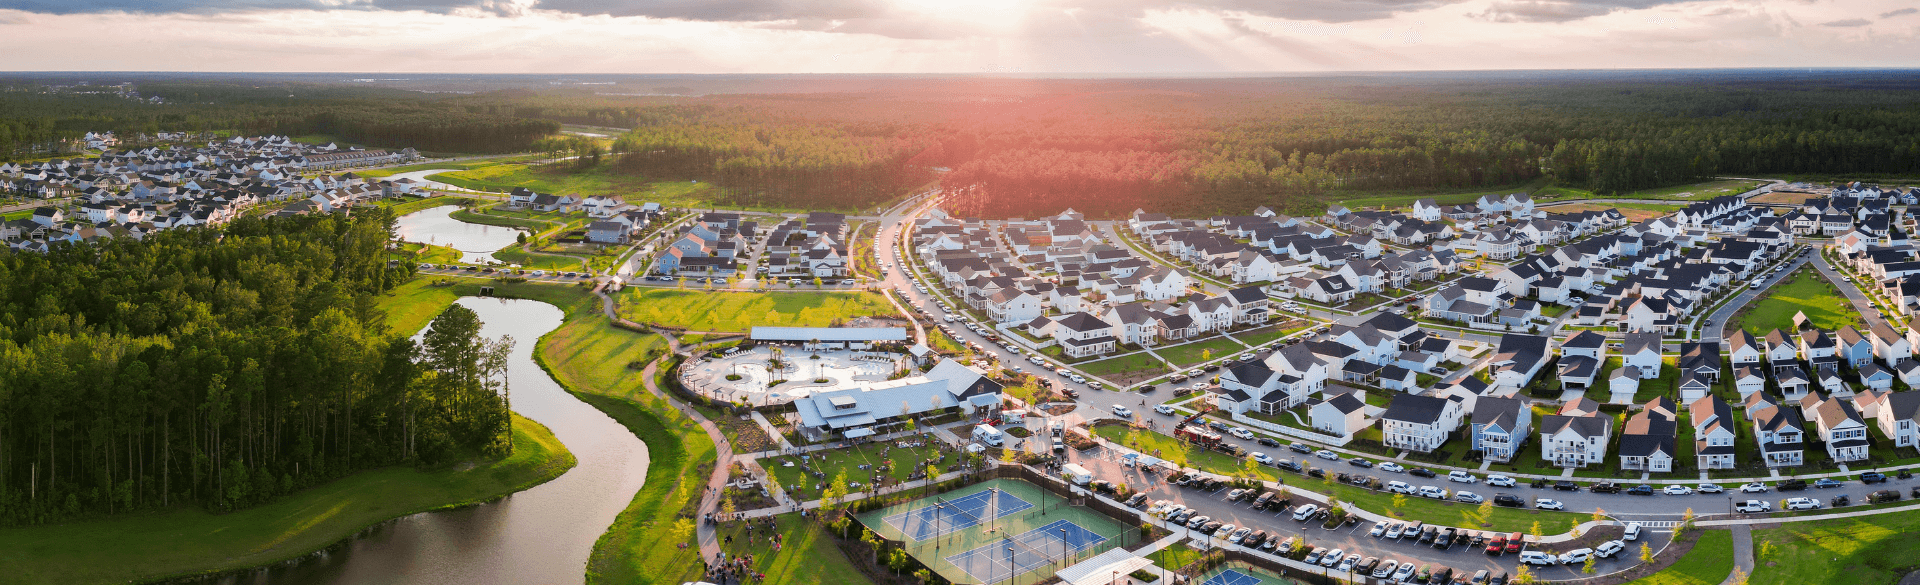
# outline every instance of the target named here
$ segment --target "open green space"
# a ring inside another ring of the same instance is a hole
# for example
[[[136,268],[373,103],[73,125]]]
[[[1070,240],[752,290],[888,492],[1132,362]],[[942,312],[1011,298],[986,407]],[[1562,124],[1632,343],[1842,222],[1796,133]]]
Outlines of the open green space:
[[[1735,318],[1738,327],[1760,336],[1776,328],[1794,332],[1793,316],[1804,311],[1813,327],[1832,331],[1848,325],[1862,326],[1864,322],[1858,311],[1836,286],[1809,267],[1803,267],[1782,282],[1770,287],[1763,296],[1742,310]]]
[[[1549,200],[1602,198],[1609,199],[1703,200],[1721,196],[1738,195],[1769,182],[1743,179],[1728,179],[1615,194],[1597,194],[1585,190],[1555,185],[1546,187],[1535,193],[1536,199]]]
[[[755,326],[827,327],[859,317],[872,316],[898,316],[897,312],[880,292],[710,292],[697,290],[630,288],[617,296],[620,317],[635,322],[701,331],[744,332]]]
[[[717,533],[720,538],[732,537],[732,544],[722,546],[731,556],[753,556],[752,570],[765,574],[764,583],[800,585],[865,585],[870,583],[834,543],[831,534],[813,519],[804,519],[795,514],[775,516],[775,532],[781,536],[781,548],[776,552],[764,529],[755,531],[750,539],[743,523],[727,523],[719,527]]]
[[[801,500],[819,499],[821,487],[843,473],[849,482],[873,485],[879,477],[891,478],[882,485],[905,481],[909,475],[940,458],[940,451],[931,445],[931,441],[920,441],[926,445],[911,448],[891,447],[892,442],[863,444],[855,447],[817,451],[801,455],[787,455],[761,459],[761,465],[770,471],[780,484]],[[953,463],[951,456],[947,464]]]
[[[1710,530],[1701,532],[1691,550],[1672,565],[1652,575],[1633,581],[1630,585],[1719,585],[1730,575],[1734,567],[1732,538],[1730,530]],[[1622,552],[1624,558],[1630,551],[1637,558],[1638,550],[1636,546]]]
[[[406,515],[490,501],[551,480],[573,467],[576,458],[542,425],[514,415],[514,453],[498,460],[472,459],[429,470],[393,466],[364,472],[288,495],[269,504],[225,514],[213,514],[195,507],[46,526],[0,529],[0,581],[13,584],[66,584],[144,582],[170,577],[215,573],[270,564],[302,556],[351,536],[369,526]]]
[[[1920,540],[1912,537],[1920,528],[1920,514],[1905,513],[1876,515],[1821,521],[1785,523],[1773,528],[1757,529],[1752,532],[1756,565],[1749,582],[1753,585],[1841,584],[1892,585],[1914,566],[1920,555]]]
[[[1221,475],[1245,477],[1250,475],[1268,481],[1280,479],[1280,472],[1274,468],[1255,464],[1250,466],[1242,462],[1251,462],[1227,454],[1190,445],[1173,437],[1158,432],[1119,425],[1106,425],[1093,428],[1093,434],[1140,452],[1165,459],[1183,466]]]
[[[1285,337],[1311,327],[1312,323],[1308,321],[1302,320],[1296,324],[1289,326],[1278,326],[1241,333],[1232,333],[1234,337],[1247,344],[1255,347],[1259,347],[1265,344]]]
[[[1222,336],[1207,340],[1179,345],[1156,348],[1155,352],[1174,364],[1183,367],[1231,356],[1248,349],[1229,337]]]
[[[524,187],[543,193],[581,196],[619,196],[636,202],[657,202],[669,207],[704,207],[708,201],[705,197],[711,186],[705,183],[656,181],[643,177],[622,174],[612,171],[613,163],[609,161],[590,168],[580,168],[569,162],[541,165],[518,162],[498,162],[430,175],[428,179],[474,190],[505,192],[517,187]]]
[[[454,219],[470,223],[517,228],[529,231],[538,235],[565,225],[566,219],[536,219],[526,216],[525,212],[519,212],[519,218],[503,210],[489,208],[478,211],[470,209],[456,210],[448,215]]]
[[[1143,351],[1138,353],[1081,364],[1077,366],[1081,371],[1097,376],[1133,374],[1158,375],[1171,372],[1160,360]]]
[[[458,263],[463,256],[461,252],[452,248],[429,244],[402,242],[398,244],[398,251],[407,254],[413,262],[439,264]]]

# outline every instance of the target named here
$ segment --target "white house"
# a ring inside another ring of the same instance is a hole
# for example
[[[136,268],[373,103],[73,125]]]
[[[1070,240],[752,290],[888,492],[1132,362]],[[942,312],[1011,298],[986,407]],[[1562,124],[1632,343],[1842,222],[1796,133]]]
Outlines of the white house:
[[[1580,416],[1553,415],[1544,417],[1540,425],[1542,458],[1561,468],[1578,468],[1603,462],[1612,433],[1613,418],[1598,415]]]
[[[1735,441],[1737,437],[1736,425],[1731,406],[1716,396],[1708,395],[1692,403],[1689,408],[1695,438],[1696,468],[1701,469],[1732,469],[1736,464],[1736,452]]]
[[[1423,453],[1431,452],[1441,446],[1458,426],[1462,415],[1460,406],[1456,401],[1440,398],[1407,394],[1398,394],[1380,418],[1382,426],[1383,444],[1391,448]]]
[[[1335,436],[1346,437],[1366,427],[1365,404],[1351,393],[1343,393],[1331,399],[1319,402],[1308,410],[1314,428]]]
[[[1642,380],[1659,378],[1662,363],[1661,352],[1663,336],[1656,333],[1627,333],[1622,344],[1623,367],[1631,367],[1639,370]]]
[[[1869,443],[1868,431],[1862,417],[1849,401],[1837,398],[1829,398],[1822,401],[1813,411],[1813,421],[1824,439],[1829,456],[1838,463],[1867,459]]]

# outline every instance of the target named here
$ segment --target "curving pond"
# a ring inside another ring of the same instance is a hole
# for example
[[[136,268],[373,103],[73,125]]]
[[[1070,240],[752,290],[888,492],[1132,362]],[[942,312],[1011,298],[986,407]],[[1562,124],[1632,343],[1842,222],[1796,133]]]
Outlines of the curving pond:
[[[410,242],[425,243],[449,247],[463,253],[462,262],[480,264],[495,262],[492,253],[515,244],[522,232],[515,228],[469,223],[451,217],[450,213],[462,209],[459,205],[445,205],[407,214],[397,219],[397,230],[399,239]]]
[[[418,514],[398,519],[334,551],[295,566],[259,571],[224,581],[235,584],[513,585],[581,583],[592,546],[643,484],[648,462],[647,449],[630,431],[600,411],[568,394],[534,362],[531,355],[540,336],[560,326],[564,315],[557,307],[536,301],[466,297],[457,302],[479,314],[486,337],[511,336],[515,341],[508,368],[513,410],[550,428],[577,458],[577,466],[558,478],[494,503],[459,510]]]

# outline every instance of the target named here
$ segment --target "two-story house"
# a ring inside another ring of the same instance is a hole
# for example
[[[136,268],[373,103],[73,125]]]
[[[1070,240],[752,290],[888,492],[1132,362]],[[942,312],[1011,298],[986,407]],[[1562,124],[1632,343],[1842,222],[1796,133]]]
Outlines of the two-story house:
[[[1763,461],[1770,467],[1794,467],[1802,465],[1805,440],[1803,421],[1797,409],[1790,405],[1766,405],[1750,412],[1754,424],[1755,436]]]
[[[1696,463],[1698,469],[1732,469],[1736,464],[1736,448],[1734,443],[1737,437],[1736,424],[1730,405],[1716,396],[1708,395],[1690,404],[1689,409],[1692,424],[1694,428]]]
[[[1479,397],[1474,405],[1470,420],[1472,436],[1472,450],[1480,451],[1484,460],[1496,462],[1510,461],[1516,454],[1530,431],[1531,409],[1521,400],[1509,398]]]
[[[1868,430],[1862,417],[1849,401],[1831,397],[1824,400],[1812,411],[1813,421],[1825,444],[1829,455],[1834,461],[1842,463],[1867,459],[1869,443]]]
[[[1381,417],[1383,444],[1390,448],[1426,453],[1434,451],[1444,444],[1452,432],[1458,428],[1462,412],[1458,402],[1443,398],[1406,394],[1397,394]]]
[[[1554,415],[1543,417],[1540,426],[1541,458],[1561,468],[1579,468],[1603,462],[1612,433],[1613,418],[1596,414],[1580,416]]]

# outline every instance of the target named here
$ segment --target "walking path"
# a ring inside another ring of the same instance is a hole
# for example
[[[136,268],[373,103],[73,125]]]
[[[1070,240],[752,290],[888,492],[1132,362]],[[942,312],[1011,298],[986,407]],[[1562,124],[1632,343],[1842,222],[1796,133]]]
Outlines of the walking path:
[[[1744,575],[1752,576],[1755,566],[1750,525],[1735,525],[1731,530],[1733,539],[1734,551],[1734,559],[1737,567]],[[1741,585],[1731,573],[1721,585]]]
[[[641,373],[645,388],[650,392],[678,408],[705,431],[716,447],[716,463],[695,514],[697,528],[696,532],[702,558],[707,559],[716,558],[720,550],[713,525],[703,521],[705,514],[715,512],[734,463],[735,457],[730,444],[720,432],[718,427],[695,409],[683,408],[666,393],[657,387],[653,381],[662,357],[650,363]]]

